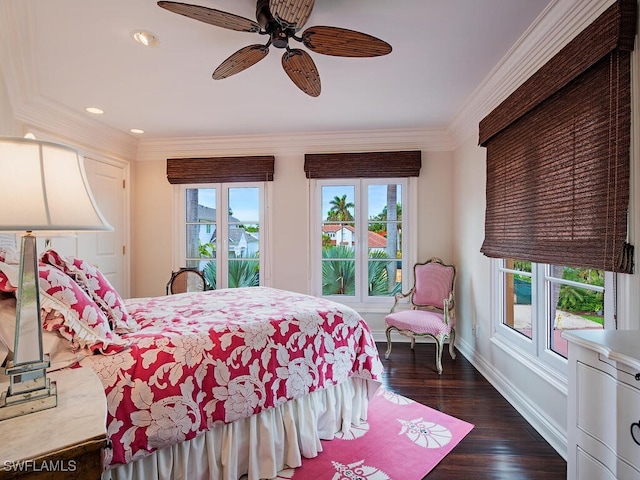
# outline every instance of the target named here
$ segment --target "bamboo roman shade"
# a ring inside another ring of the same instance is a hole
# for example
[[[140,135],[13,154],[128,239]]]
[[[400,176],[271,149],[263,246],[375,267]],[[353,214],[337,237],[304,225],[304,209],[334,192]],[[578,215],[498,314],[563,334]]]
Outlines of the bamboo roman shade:
[[[242,157],[219,157],[197,158],[185,158],[167,159],[167,177],[170,184],[177,184],[219,183],[234,182],[273,181],[275,156],[244,156]]]
[[[629,194],[631,105],[630,88],[630,57],[635,35],[636,0],[619,0],[572,41],[480,123],[480,144],[487,147],[487,165],[485,237],[481,250],[488,257],[521,259],[542,263],[568,265],[630,273],[632,269],[631,247],[626,244]]]
[[[414,176],[419,176],[421,167],[421,151],[397,151],[393,152],[338,153],[326,154],[306,154],[304,168],[307,178],[317,178],[321,179],[338,178],[398,178]]]

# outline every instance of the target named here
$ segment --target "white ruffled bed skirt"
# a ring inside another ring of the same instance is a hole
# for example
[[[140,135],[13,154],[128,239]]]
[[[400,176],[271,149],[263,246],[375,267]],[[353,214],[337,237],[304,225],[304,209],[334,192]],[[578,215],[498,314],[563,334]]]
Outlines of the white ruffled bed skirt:
[[[313,458],[323,450],[320,440],[331,440],[337,432],[348,432],[352,424],[356,425],[367,419],[368,402],[378,388],[380,383],[358,378],[353,378],[341,384],[314,392],[307,396],[252,416],[204,433],[191,440],[159,450],[148,456],[127,464],[108,469],[102,476],[103,480],[237,480],[243,475],[248,475],[247,480],[271,479],[286,467],[299,467],[302,463],[302,457]]]

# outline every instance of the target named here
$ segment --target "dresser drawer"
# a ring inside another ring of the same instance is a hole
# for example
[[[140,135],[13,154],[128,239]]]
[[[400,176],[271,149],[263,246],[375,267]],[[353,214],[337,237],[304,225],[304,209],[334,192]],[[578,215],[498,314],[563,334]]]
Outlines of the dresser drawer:
[[[616,465],[621,461],[629,467],[629,472],[636,472],[636,476],[626,477],[640,479],[640,445],[634,442],[631,433],[631,425],[640,421],[640,390],[628,381],[620,381],[610,374],[578,361],[577,366],[577,393],[580,400],[577,404],[577,425],[581,445],[589,445],[588,452],[607,465]]]
[[[578,448],[577,457],[577,468],[576,470],[578,478],[582,480],[617,480],[615,475],[604,465],[599,461],[580,448]]]
[[[623,462],[619,461],[613,464],[614,473],[608,467],[580,448],[578,448],[577,455],[577,469],[576,467],[577,478],[581,480],[640,480],[640,473]]]

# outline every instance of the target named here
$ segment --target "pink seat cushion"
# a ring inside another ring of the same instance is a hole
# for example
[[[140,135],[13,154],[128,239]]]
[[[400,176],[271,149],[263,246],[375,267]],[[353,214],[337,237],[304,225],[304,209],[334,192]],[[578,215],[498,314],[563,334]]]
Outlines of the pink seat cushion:
[[[448,335],[451,331],[451,326],[444,323],[444,316],[442,313],[420,310],[407,310],[390,314],[385,317],[385,322],[388,327],[393,326],[401,330],[409,330],[417,334]]]

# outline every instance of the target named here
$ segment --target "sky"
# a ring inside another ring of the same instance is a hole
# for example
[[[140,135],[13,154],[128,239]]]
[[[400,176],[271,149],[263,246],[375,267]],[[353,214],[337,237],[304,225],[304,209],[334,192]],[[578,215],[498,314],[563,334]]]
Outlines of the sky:
[[[258,203],[259,189],[256,187],[250,187],[246,188],[240,187],[233,187],[229,189],[229,206],[231,209],[234,217],[242,221],[249,222],[253,222],[257,223],[259,219],[259,212]],[[199,189],[198,196],[198,204],[212,208],[216,208],[216,189]]]

